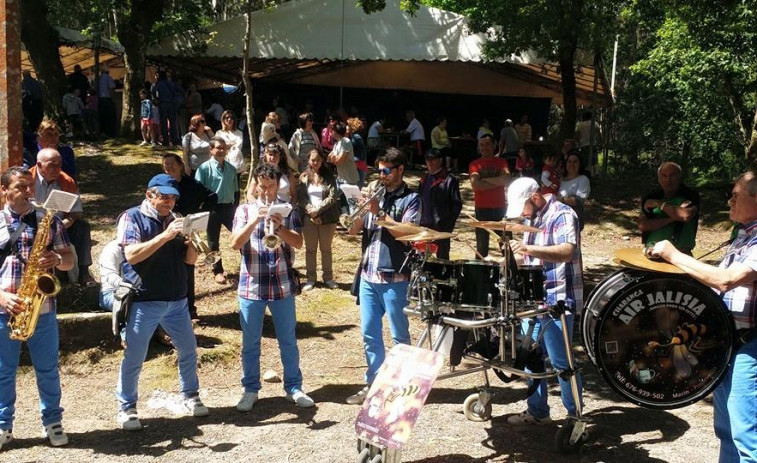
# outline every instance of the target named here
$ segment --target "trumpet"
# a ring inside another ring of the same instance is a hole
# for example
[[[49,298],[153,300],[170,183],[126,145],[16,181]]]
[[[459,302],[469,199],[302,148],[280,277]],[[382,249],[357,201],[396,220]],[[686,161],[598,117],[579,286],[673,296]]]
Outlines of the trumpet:
[[[202,239],[199,232],[195,230],[190,232],[189,235],[179,234],[183,239],[187,239],[192,247],[202,258],[200,265],[212,265],[218,262],[221,258],[220,251],[212,251],[208,243]],[[181,214],[177,212],[172,212],[176,220],[184,217]]]
[[[266,217],[265,222],[265,234],[262,239],[262,243],[265,248],[269,251],[274,251],[281,246],[281,239],[275,234],[274,225],[272,220]],[[269,203],[266,199],[263,203],[263,206],[269,206]]]
[[[384,195],[386,191],[386,186],[382,184],[373,194],[350,214],[342,214],[339,218],[340,224],[349,230],[353,227],[354,223],[361,218],[367,213],[370,202],[375,199],[380,200]]]

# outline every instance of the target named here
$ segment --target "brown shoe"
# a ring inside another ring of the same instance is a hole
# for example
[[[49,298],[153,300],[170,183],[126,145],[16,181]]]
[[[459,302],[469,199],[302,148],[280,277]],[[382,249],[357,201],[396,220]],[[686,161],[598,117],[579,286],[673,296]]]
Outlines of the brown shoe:
[[[225,285],[227,282],[227,280],[224,274],[220,273],[216,274],[215,274],[214,278],[216,283],[218,284]]]
[[[155,337],[158,342],[163,345],[169,347],[173,347],[172,341],[170,335],[162,328],[158,328],[155,333]]]

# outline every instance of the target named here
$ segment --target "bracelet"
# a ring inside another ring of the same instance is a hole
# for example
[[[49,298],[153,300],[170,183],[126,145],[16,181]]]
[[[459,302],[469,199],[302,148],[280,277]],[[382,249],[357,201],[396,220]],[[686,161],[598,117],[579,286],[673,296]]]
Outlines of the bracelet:
[[[53,267],[57,267],[62,264],[63,260],[61,255],[59,253],[55,253],[54,251],[54,255],[57,257],[58,261],[58,263]]]

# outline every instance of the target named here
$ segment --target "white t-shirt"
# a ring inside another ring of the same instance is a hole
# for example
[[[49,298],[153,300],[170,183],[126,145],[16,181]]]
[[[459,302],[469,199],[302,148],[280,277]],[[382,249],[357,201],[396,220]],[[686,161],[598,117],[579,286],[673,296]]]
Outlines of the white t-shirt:
[[[410,140],[412,141],[421,140],[425,141],[425,133],[423,128],[420,122],[415,118],[410,121],[410,122],[406,130],[410,135]]]
[[[240,130],[228,131],[220,130],[215,133],[216,137],[222,138],[226,143],[228,151],[227,152],[226,161],[227,161],[236,168],[237,173],[243,173],[246,169],[246,163],[242,151],[243,139],[243,135]]]
[[[589,197],[591,190],[590,181],[585,175],[578,175],[576,178],[569,180],[563,178],[560,183],[559,194],[560,196],[565,197],[576,196],[584,200]]]
[[[189,149],[189,165],[191,170],[197,170],[199,166],[210,158],[210,144],[207,136],[199,137],[193,132],[188,132],[182,139],[182,149]]]
[[[101,278],[101,291],[104,293],[113,292],[119,285],[123,279],[122,274],[122,264],[125,259],[123,249],[117,240],[112,240],[105,245],[99,257],[99,266]]]

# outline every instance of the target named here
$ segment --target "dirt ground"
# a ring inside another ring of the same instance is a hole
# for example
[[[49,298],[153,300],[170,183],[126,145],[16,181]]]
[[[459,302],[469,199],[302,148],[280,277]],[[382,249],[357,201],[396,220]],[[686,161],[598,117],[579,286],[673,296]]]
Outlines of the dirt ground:
[[[145,429],[133,434],[117,429],[114,392],[122,350],[109,334],[109,322],[104,316],[69,316],[61,325],[61,369],[65,428],[71,440],[68,447],[53,449],[41,438],[37,394],[33,372],[25,356],[18,378],[15,441],[2,450],[0,461],[97,462],[184,462],[247,461],[277,463],[354,462],[357,454],[354,423],[359,407],[345,404],[344,399],[361,388],[365,364],[359,330],[359,312],[347,290],[358,258],[359,243],[356,238],[338,236],[334,244],[338,290],[321,287],[298,297],[298,334],[305,388],[318,405],[304,411],[285,401],[280,383],[264,383],[261,399],[250,413],[238,413],[234,407],[240,395],[240,336],[234,285],[218,286],[208,273],[197,272],[197,296],[202,322],[196,329],[199,345],[201,397],[212,412],[208,418],[193,418],[175,413],[177,379],[174,352],[157,345],[152,346],[140,379],[140,412]],[[402,461],[419,463],[538,462],[557,461],[580,462],[711,462],[717,459],[718,443],[712,431],[712,407],[702,402],[681,409],[666,411],[644,409],[622,401],[604,382],[583,354],[578,332],[574,339],[584,376],[586,411],[591,418],[591,439],[577,454],[565,457],[554,452],[552,442],[564,414],[556,384],[550,384],[553,425],[518,427],[506,425],[506,417],[524,410],[525,382],[503,383],[491,375],[496,393],[491,421],[469,422],[462,413],[462,402],[482,384],[481,375],[475,374],[437,382],[403,451]],[[138,202],[148,178],[159,170],[159,157],[150,151],[129,144],[77,148],[85,210],[94,228],[95,255],[114,234],[113,222],[120,211]],[[587,291],[615,269],[610,262],[613,249],[639,244],[635,223],[640,194],[655,181],[651,173],[640,178],[597,179],[588,209],[588,223],[582,235]],[[698,248],[703,253],[727,238],[726,207],[721,191],[706,192]],[[279,355],[270,318],[266,318],[261,368],[280,371]],[[471,251],[461,241],[453,241],[452,258],[471,258]],[[224,251],[226,266],[235,277],[240,259],[229,250]],[[417,340],[424,326],[412,320],[412,336]],[[472,241],[472,232],[459,226],[460,236]],[[296,266],[304,268],[304,255],[299,252]],[[465,180],[465,196],[472,205],[471,193]]]

